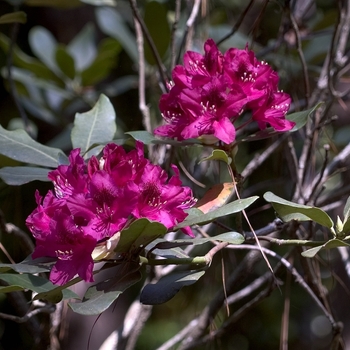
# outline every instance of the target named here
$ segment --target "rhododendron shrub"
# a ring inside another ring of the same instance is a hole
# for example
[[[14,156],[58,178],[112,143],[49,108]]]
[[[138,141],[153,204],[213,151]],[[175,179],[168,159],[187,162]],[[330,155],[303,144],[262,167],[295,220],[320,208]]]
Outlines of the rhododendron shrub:
[[[295,123],[286,119],[285,116],[290,107],[291,99],[289,95],[278,90],[279,75],[266,62],[260,61],[255,57],[254,53],[247,48],[243,50],[233,48],[222,54],[212,39],[208,39],[204,45],[204,55],[190,51],[186,52],[184,56],[184,65],[175,67],[172,73],[173,82],[168,84],[169,92],[163,95],[160,100],[159,107],[166,124],[155,129],[155,135],[183,140],[191,138],[196,138],[206,135],[211,135],[226,144],[234,143],[236,136],[236,129],[251,122],[256,121],[260,129],[264,129],[268,126],[272,126],[276,131],[284,132],[292,129]],[[252,115],[248,120],[243,122],[239,120],[247,110]]]
[[[55,170],[50,172],[48,176],[54,185],[54,192],[49,191],[44,199],[36,192],[37,207],[29,216],[26,223],[36,240],[36,247],[32,258],[36,258],[45,256],[58,258],[50,274],[50,280],[54,283],[61,285],[66,283],[77,274],[87,282],[93,282],[93,261],[91,254],[98,243],[111,237],[136,219],[144,218],[161,223],[170,230],[178,223],[182,222],[188,214],[184,210],[191,208],[196,202],[189,187],[182,186],[177,167],[173,165],[172,169],[175,175],[169,178],[167,174],[160,166],[152,164],[143,154],[143,146],[142,142],[136,142],[136,149],[127,153],[122,146],[110,143],[105,146],[99,159],[93,155],[86,164],[80,153],[80,149],[74,149],[69,156],[70,165],[61,165]],[[182,231],[193,237],[190,227],[185,227]]]

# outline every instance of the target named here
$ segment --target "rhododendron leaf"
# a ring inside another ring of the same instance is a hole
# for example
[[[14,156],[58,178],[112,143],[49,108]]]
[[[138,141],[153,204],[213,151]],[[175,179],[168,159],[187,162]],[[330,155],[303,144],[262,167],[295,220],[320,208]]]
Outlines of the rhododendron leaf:
[[[138,54],[135,37],[131,32],[125,22],[123,18],[118,12],[111,8],[103,7],[98,7],[95,12],[97,22],[101,30],[106,34],[111,37],[118,40],[130,57],[135,63],[138,61]]]
[[[8,13],[1,16],[0,17],[0,24],[11,23],[26,23],[27,17],[26,13],[22,11],[15,11],[17,12]]]
[[[144,287],[141,293],[140,298],[140,303],[147,305],[156,305],[161,304],[166,302],[172,298],[180,291],[182,287],[191,285],[198,281],[200,277],[204,276],[205,271],[192,270],[190,271],[178,271],[166,276],[162,277],[157,283],[153,284],[149,284]]]
[[[47,293],[56,289],[56,286],[46,279],[41,277],[35,276],[32,274],[0,274],[0,279],[6,282],[10,285],[20,286],[23,290],[26,289],[33,291],[37,293]],[[64,299],[79,298],[75,293],[68,289],[63,289],[65,290],[60,290],[55,294],[55,298],[50,299],[49,301],[56,303]]]
[[[62,73],[66,75],[68,78],[73,80],[75,76],[76,72],[75,67],[75,63],[73,58],[63,45],[58,45],[56,49],[55,56],[56,62]]]
[[[35,180],[44,181],[49,181],[48,174],[52,169],[48,169],[36,167],[23,167],[17,166],[19,167],[4,167],[0,169],[0,177],[6,184],[11,185],[21,185]]]
[[[166,227],[158,222],[152,222],[147,219],[143,218],[135,221],[127,228],[121,231],[120,240],[115,250],[117,252],[128,252],[137,249],[141,246],[145,246],[154,240],[160,237],[163,237],[167,231]]]
[[[125,134],[129,135],[134,139],[137,141],[140,141],[146,145],[149,145],[153,143],[157,140],[152,134],[147,131],[133,131],[131,132],[126,132]]]
[[[0,273],[1,273],[12,270],[19,273],[28,273],[33,274],[47,272],[49,271],[49,268],[44,266],[28,264],[21,262],[22,263],[14,264],[0,264]]]
[[[343,212],[343,218],[344,222],[348,221],[348,220],[350,216],[350,198],[349,196],[344,207]]]
[[[199,209],[204,213],[214,210],[220,207],[225,204],[234,190],[234,182],[226,183],[217,184],[210,188],[204,195],[196,204],[195,207]]]
[[[217,241],[223,242],[227,242],[231,244],[242,244],[244,241],[244,237],[237,232],[231,231],[233,232],[228,232],[215,236],[210,237],[176,240],[171,241],[161,240],[157,240],[146,247],[146,251],[151,251],[156,255],[163,256],[163,257],[172,255],[178,257],[187,257],[187,254],[181,250],[174,251],[173,248],[191,245],[199,245],[210,242]],[[166,251],[168,249],[172,250],[172,254]],[[176,254],[173,253],[176,252]]]
[[[82,153],[86,153],[93,144],[100,144],[106,143],[113,139],[116,131],[115,114],[114,108],[108,98],[102,94],[92,110],[85,113],[76,113],[74,124],[71,135],[73,148],[80,148]]]
[[[73,311],[79,314],[88,315],[98,315],[107,309],[119,296],[123,292],[128,288],[140,280],[142,274],[138,271],[134,271],[130,272],[129,262],[121,265],[112,271],[116,271],[114,277],[110,279],[97,284],[89,288],[85,294],[82,302],[68,303],[68,304]],[[135,267],[131,266],[131,270],[135,269]]]
[[[334,226],[333,222],[326,212],[325,212],[319,208],[295,203],[286,200],[273,194],[272,192],[266,192],[263,197],[267,202],[271,202],[274,208],[283,221],[287,222],[293,220],[303,221],[307,221],[311,220],[321,225],[330,228]]]
[[[232,158],[228,157],[227,153],[225,151],[217,149],[216,149],[214,150],[213,150],[211,155],[207,157],[201,159],[199,162],[200,163],[204,161],[211,160],[219,160],[223,161],[227,164],[231,164],[232,160]]]
[[[345,246],[350,246],[350,244],[346,243],[345,242],[338,239],[332,239],[330,240],[324,244],[317,247],[314,247],[305,251],[301,253],[302,256],[310,258],[314,257],[318,252],[322,250],[335,248]]]
[[[116,6],[116,0],[80,0],[81,2],[92,5],[97,6]]]
[[[170,40],[170,29],[169,24],[167,19],[168,17],[167,10],[163,3],[156,1],[150,1],[145,4],[144,18],[145,24],[154,42],[157,51],[160,57],[163,57],[167,50],[169,46]],[[155,65],[157,62],[153,52],[147,43],[145,46],[145,57],[147,62],[153,65]]]
[[[49,167],[57,167],[59,164],[58,157],[65,157],[62,150],[45,146],[33,140],[24,130],[20,129],[13,131],[8,131],[0,126],[0,153],[12,159],[26,163]]]
[[[313,107],[305,111],[297,112],[291,114],[287,114],[285,118],[296,123],[292,130],[289,131],[293,132],[296,131],[303,127],[306,123],[311,114],[323,104],[323,102],[321,102],[319,103]]]
[[[241,211],[248,207],[260,197],[254,196],[248,198],[236,200],[236,201],[229,203],[219,208],[202,215],[200,215],[193,217],[189,215],[186,219],[175,227],[175,229],[179,229],[187,226],[191,226],[197,224],[201,224],[212,221],[220,217],[236,213]]]

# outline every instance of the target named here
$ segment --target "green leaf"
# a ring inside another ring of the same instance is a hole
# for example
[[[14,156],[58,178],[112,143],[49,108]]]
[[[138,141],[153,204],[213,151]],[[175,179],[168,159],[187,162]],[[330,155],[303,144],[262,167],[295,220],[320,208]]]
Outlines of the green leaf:
[[[134,139],[137,141],[141,141],[142,142],[146,145],[149,145],[153,143],[158,140],[152,135],[152,134],[147,131],[133,131],[129,132],[125,132],[125,134],[129,135]]]
[[[31,49],[36,56],[49,68],[54,72],[60,76],[60,72],[56,64],[55,56],[57,45],[56,39],[54,37],[51,32],[44,28],[45,27],[37,26],[31,29],[29,33],[29,42]]]
[[[166,234],[167,230],[165,226],[158,222],[152,222],[145,218],[143,218],[135,221],[127,228],[121,231],[121,234],[119,242],[115,250],[117,252],[127,252],[135,250],[138,250],[140,246],[144,247],[154,240],[158,238],[162,237]]]
[[[319,103],[313,107],[305,111],[297,112],[291,114],[287,114],[286,116],[286,120],[287,119],[296,123],[296,124],[291,131],[292,132],[296,131],[303,127],[307,122],[308,119],[314,111],[320,107],[323,103],[324,102],[321,102]]]
[[[182,287],[191,285],[198,281],[200,277],[204,276],[204,271],[193,270],[189,271],[178,271],[166,276],[162,277],[157,283],[153,284],[149,284],[144,287],[141,293],[140,298],[140,303],[147,305],[158,305],[166,302],[172,298],[180,291]]]
[[[231,164],[232,160],[227,154],[225,151],[217,149],[216,149],[214,150],[213,150],[211,155],[207,157],[201,159],[199,162],[200,163],[204,161],[211,160],[219,160],[224,161],[227,165]]]
[[[23,162],[43,166],[56,168],[59,164],[58,160],[60,156],[66,158],[63,152],[58,149],[45,146],[31,139],[27,133],[23,130],[8,131],[0,126],[0,153],[12,159]]]
[[[122,46],[134,62],[137,63],[138,59],[138,55],[135,36],[132,34],[126,25],[122,16],[115,10],[110,8],[102,7],[98,7],[95,12],[98,25],[103,32],[109,36],[115,38]]]
[[[27,19],[27,16],[25,12],[21,11],[17,11],[17,12],[10,13],[0,16],[0,24],[11,23],[26,23]]]
[[[68,303],[68,304],[73,311],[79,314],[88,315],[97,315],[105,311],[119,296],[123,292],[128,288],[140,280],[141,276],[140,272],[138,272],[139,266],[130,266],[130,263],[126,263],[119,266],[115,270],[115,276],[110,279],[89,288],[86,293],[82,302]]]
[[[303,205],[291,202],[284,199],[275,195],[271,192],[266,192],[263,197],[267,202],[271,202],[274,208],[283,221],[287,222],[292,220],[303,221],[307,221],[311,220],[325,227],[332,228],[334,224],[328,214],[319,208],[310,206]]]
[[[13,48],[13,61],[14,65],[19,66],[17,67],[23,68],[31,72],[37,76],[37,77],[49,80],[53,80],[56,82],[60,82],[60,79],[49,69],[37,59],[29,56],[22,51],[15,45]],[[5,36],[4,34],[0,33],[0,46],[6,54],[8,52],[10,44],[10,39]]]
[[[66,75],[69,79],[73,80],[75,76],[75,65],[74,60],[71,55],[67,52],[63,45],[57,45],[55,56],[56,62],[58,66],[62,73]]]
[[[0,169],[0,177],[6,184],[14,186],[22,185],[29,182],[37,180],[42,181],[50,181],[48,178],[48,172],[53,169],[48,169],[36,167],[24,167],[18,166],[16,167],[4,167]]]
[[[338,239],[331,239],[326,243],[317,247],[314,247],[305,251],[301,253],[302,256],[310,258],[314,257],[318,252],[322,250],[335,248],[345,246],[350,246],[350,245]]]
[[[16,264],[5,264],[1,263],[0,266],[0,271],[1,273],[12,270],[18,273],[23,273],[34,274],[38,273],[49,272],[49,268],[44,266],[40,265],[27,264],[23,262]]]
[[[88,68],[96,58],[97,51],[95,43],[95,30],[94,26],[89,22],[74,38],[66,47],[67,52],[71,55],[75,63],[75,67],[77,71],[82,71]],[[99,72],[97,71],[94,73],[99,74]]]
[[[91,146],[95,144],[101,144],[110,142],[113,138],[116,132],[115,113],[114,109],[109,99],[105,95],[101,95],[99,99],[93,108],[93,109],[85,113],[77,113],[75,117],[74,124],[71,135],[73,148],[80,148],[83,154],[88,151]]]
[[[21,290],[28,289],[37,293],[45,293],[55,289],[57,286],[53,285],[51,282],[44,278],[32,275],[33,274],[0,274],[0,279],[6,282],[11,286],[18,286],[23,289]],[[79,298],[76,294],[70,290],[66,289],[67,290],[63,290],[53,302],[58,302],[63,299]]]
[[[188,257],[188,255],[181,249],[173,249],[179,247],[193,245],[201,245],[210,242],[216,241],[225,242],[236,245],[244,243],[244,237],[237,232],[231,231],[233,232],[228,232],[215,236],[202,238],[184,239],[175,240],[169,241],[161,239],[158,239],[151,243],[146,247],[146,251],[152,251],[153,254],[158,255],[164,257],[170,257],[170,256],[179,258]]]
[[[343,221],[344,223],[349,220],[350,214],[350,198],[349,196],[344,207],[343,214]]]
[[[160,57],[164,56],[169,46],[170,40],[170,29],[169,24],[167,20],[167,10],[165,6],[161,3],[157,1],[151,1],[147,2],[145,8],[144,21],[151,37],[158,52]],[[148,43],[146,41],[145,50],[145,58],[150,64],[155,65],[156,61]]]
[[[184,221],[179,224],[175,226],[175,229],[179,229],[187,226],[191,226],[197,224],[201,224],[212,221],[218,218],[239,212],[250,206],[253,203],[260,197],[256,196],[238,200],[227,204],[218,209],[214,210],[202,215],[197,215],[193,217],[189,215]]]
[[[81,2],[95,6],[116,6],[116,0],[80,0]]]

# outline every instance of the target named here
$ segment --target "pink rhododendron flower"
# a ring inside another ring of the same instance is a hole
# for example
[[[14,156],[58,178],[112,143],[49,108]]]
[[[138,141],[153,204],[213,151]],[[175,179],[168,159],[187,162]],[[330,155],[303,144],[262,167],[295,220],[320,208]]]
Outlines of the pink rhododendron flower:
[[[187,214],[184,210],[188,209],[195,204],[191,189],[182,185],[177,167],[173,166],[174,175],[169,179],[165,171],[144,157],[142,143],[137,141],[135,150],[126,153],[123,147],[113,144],[105,145],[101,158],[93,157],[86,164],[78,149],[73,150],[69,157],[70,165],[60,165],[56,170],[49,172],[49,178],[53,181],[55,192],[49,191],[43,200],[37,191],[36,196],[37,207],[27,218],[26,223],[36,240],[36,247],[32,258],[47,256],[58,258],[50,274],[50,280],[54,283],[62,285],[66,283],[77,274],[84,280],[89,282],[93,281],[93,261],[91,255],[97,244],[109,238],[126,227],[128,223],[139,218],[144,218],[161,223],[169,229],[186,219]],[[186,234],[193,236],[191,229],[187,227],[182,229]]]
[[[252,117],[249,122],[256,121],[260,129],[264,129],[268,124],[278,131],[287,131],[293,128],[294,123],[285,119],[291,100],[288,94],[283,93],[278,90],[278,74],[266,63],[257,59],[252,51],[232,48],[223,54],[220,52],[212,39],[208,39],[204,45],[204,55],[190,51],[186,52],[184,56],[184,66],[176,66],[172,73],[173,82],[169,85],[170,91],[161,97],[159,107],[166,124],[155,129],[154,133],[160,136],[174,138],[181,140],[200,137],[204,135],[210,135],[227,144],[233,143],[237,133],[234,124],[245,111],[251,111]]]

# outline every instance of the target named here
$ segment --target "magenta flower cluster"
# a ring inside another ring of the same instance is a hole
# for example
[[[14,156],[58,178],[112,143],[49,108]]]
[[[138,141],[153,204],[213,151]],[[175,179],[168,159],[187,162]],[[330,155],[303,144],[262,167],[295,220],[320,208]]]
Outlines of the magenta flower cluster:
[[[260,129],[265,129],[268,124],[278,131],[289,131],[296,123],[287,120],[285,116],[290,107],[291,99],[289,95],[278,90],[279,75],[266,63],[257,59],[252,51],[232,48],[222,54],[212,39],[208,39],[204,46],[204,56],[198,53],[189,51],[184,54],[184,66],[177,65],[174,69],[172,75],[173,81],[169,86],[170,92],[161,96],[159,107],[166,124],[155,129],[154,134],[161,136],[183,140],[191,138],[196,138],[206,135],[214,136],[226,144],[232,143],[236,136],[236,129],[234,125],[244,111],[251,111],[251,118],[244,125],[253,121],[257,122]]]
[[[124,228],[133,220],[140,218],[144,218],[161,223],[169,229],[185,219],[187,214],[184,210],[190,208],[195,202],[190,188],[182,185],[177,167],[172,165],[172,169],[175,174],[169,179],[165,171],[159,166],[153,164],[143,156],[143,143],[137,142],[135,149],[127,153],[123,147],[111,143],[105,146],[100,159],[94,157],[90,158],[87,165],[81,156],[79,149],[74,149],[69,156],[70,165],[62,165],[48,175],[54,186],[54,191],[49,191],[43,199],[37,191],[36,195],[37,207],[27,218],[26,223],[36,240],[36,247],[32,258],[47,257],[56,257],[57,261],[51,270],[50,279],[55,284],[63,285],[77,274],[87,282],[93,282],[93,262],[91,254],[98,243],[110,238],[116,233]],[[192,230],[188,227],[183,231],[192,237]]]

